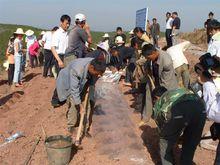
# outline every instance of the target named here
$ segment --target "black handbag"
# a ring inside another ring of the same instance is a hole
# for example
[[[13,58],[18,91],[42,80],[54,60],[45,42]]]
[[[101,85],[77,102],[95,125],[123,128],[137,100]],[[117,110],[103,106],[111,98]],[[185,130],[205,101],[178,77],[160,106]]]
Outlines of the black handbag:
[[[214,141],[218,140],[219,138],[220,140],[220,123],[213,123],[210,128],[211,136]]]

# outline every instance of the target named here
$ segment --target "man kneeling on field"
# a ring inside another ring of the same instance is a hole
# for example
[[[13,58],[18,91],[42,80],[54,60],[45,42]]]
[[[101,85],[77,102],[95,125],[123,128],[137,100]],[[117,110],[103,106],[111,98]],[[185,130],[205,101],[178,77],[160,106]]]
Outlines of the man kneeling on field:
[[[193,159],[196,148],[200,141],[202,133],[206,118],[205,104],[199,97],[199,96],[195,94],[191,91],[187,89],[183,88],[179,88],[174,90],[167,91],[165,87],[158,87],[153,90],[152,94],[154,105],[153,113],[153,117],[158,127],[160,139],[160,155],[163,165],[170,165],[175,163],[173,153],[173,149],[179,138],[183,132],[183,140],[181,157],[180,162],[181,165],[193,165]]]
[[[90,85],[94,85],[95,81],[92,80],[96,80],[105,72],[106,66],[105,62],[103,62],[93,58],[80,58],[72,61],[66,68],[62,69],[58,76],[57,81],[56,87],[59,100],[61,102],[67,101],[68,105],[67,120],[68,130],[71,134],[72,133],[74,132],[78,122],[79,116],[79,111],[81,114],[85,111],[83,107],[82,103],[84,99],[87,89]]]

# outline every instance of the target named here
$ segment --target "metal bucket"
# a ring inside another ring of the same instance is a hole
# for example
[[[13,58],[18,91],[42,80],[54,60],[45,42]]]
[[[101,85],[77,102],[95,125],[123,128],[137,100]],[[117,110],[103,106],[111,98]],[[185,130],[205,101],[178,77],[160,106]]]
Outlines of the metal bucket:
[[[66,165],[69,163],[71,156],[72,148],[73,144],[72,142],[72,138],[70,137],[59,135],[55,136],[52,136],[48,137],[45,141],[46,150],[47,152],[49,163],[51,165]]]

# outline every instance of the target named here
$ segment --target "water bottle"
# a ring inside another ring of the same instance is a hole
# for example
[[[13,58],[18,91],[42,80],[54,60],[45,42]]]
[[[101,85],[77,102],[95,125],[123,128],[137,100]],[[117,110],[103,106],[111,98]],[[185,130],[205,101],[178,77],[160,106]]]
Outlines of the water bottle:
[[[20,132],[20,131],[16,133],[9,137],[5,139],[5,142],[9,143],[16,140],[17,139],[24,136],[22,132]]]

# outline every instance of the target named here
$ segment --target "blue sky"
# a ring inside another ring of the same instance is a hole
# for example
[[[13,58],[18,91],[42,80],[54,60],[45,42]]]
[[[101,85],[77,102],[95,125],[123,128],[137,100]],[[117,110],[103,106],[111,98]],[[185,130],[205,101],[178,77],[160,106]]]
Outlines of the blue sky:
[[[158,18],[158,21],[161,25],[162,30],[164,30],[165,24],[165,13],[168,11],[177,11],[179,15],[182,20],[182,28],[181,30],[185,32],[194,30],[194,28],[198,28],[203,27],[203,23],[207,18],[207,14],[211,11],[215,12],[215,17],[220,20],[220,0],[151,0],[0,0],[0,23],[22,24],[29,25],[44,28],[51,28],[59,24],[59,19],[62,14],[67,14],[74,18],[74,15],[80,12],[85,14],[90,25],[92,30],[99,31],[113,31],[118,26],[122,26],[126,30],[132,29],[135,25],[135,14],[136,10],[149,6],[149,18],[151,19],[154,17]]]

